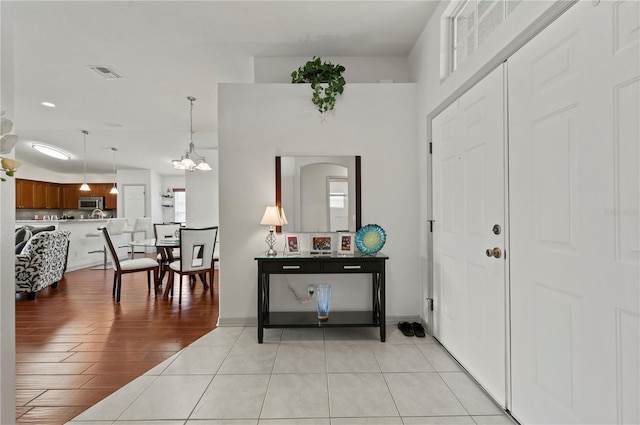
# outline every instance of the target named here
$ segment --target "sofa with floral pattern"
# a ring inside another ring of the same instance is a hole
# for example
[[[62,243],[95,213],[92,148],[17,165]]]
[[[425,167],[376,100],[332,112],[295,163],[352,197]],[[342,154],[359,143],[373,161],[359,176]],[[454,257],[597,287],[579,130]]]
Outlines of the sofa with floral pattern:
[[[15,273],[16,292],[26,292],[29,299],[35,299],[36,292],[50,285],[55,288],[66,271],[70,231],[55,230],[41,232],[34,235],[27,241],[20,253],[16,254]]]

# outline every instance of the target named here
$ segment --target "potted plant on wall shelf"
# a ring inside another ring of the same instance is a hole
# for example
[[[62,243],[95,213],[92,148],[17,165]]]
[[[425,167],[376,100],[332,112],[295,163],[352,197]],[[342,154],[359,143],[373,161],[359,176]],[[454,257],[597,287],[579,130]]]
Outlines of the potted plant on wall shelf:
[[[345,70],[344,66],[338,64],[334,65],[329,62],[322,62],[321,57],[315,57],[290,75],[292,78],[292,83],[310,83],[313,91],[312,102],[314,103],[321,114],[334,109],[337,95],[342,95],[344,90],[345,80],[342,74]]]

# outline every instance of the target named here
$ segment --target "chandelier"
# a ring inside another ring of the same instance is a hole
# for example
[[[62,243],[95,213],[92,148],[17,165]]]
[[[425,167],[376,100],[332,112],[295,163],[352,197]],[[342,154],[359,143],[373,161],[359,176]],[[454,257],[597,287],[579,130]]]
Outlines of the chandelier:
[[[212,169],[203,156],[196,153],[193,142],[193,103],[196,99],[191,96],[186,97],[190,103],[190,125],[189,148],[181,158],[180,160],[173,160],[175,170],[176,169],[187,170],[191,172],[198,170],[207,171]]]

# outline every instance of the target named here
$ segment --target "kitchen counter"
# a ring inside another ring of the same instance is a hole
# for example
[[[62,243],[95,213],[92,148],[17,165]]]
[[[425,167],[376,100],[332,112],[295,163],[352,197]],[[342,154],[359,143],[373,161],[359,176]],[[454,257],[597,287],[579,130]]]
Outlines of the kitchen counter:
[[[16,220],[16,225],[21,226],[21,225],[42,226],[47,226],[51,224],[64,223],[71,223],[78,222],[82,223],[87,222],[105,222],[109,219],[100,219],[87,218],[83,219],[70,219],[64,220],[66,219],[50,220]]]
[[[53,225],[59,230],[68,230],[71,232],[68,258],[67,265],[67,271],[71,271],[79,269],[97,266],[103,264],[103,254],[100,252],[90,254],[89,251],[101,251],[103,246],[102,237],[87,237],[85,234],[95,232],[101,227],[106,225],[108,219],[74,219],[72,220],[16,220],[16,227],[27,225],[37,227],[41,227]],[[120,259],[126,259],[128,255],[130,237],[129,234],[111,236],[112,238]]]

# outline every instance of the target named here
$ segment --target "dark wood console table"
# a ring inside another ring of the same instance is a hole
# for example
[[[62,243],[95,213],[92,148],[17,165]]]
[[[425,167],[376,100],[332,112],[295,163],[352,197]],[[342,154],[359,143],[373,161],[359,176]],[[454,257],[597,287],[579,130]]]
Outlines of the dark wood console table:
[[[385,342],[385,261],[390,258],[379,252],[375,255],[367,255],[357,252],[352,256],[339,256],[335,253],[318,255],[306,253],[295,256],[287,256],[279,255],[274,257],[262,256],[255,257],[258,263],[258,342],[262,344],[264,328],[330,327],[380,327],[380,341]],[[337,274],[366,273],[372,275],[372,283],[373,293],[371,311],[336,311],[330,310],[328,321],[319,321],[315,309],[311,312],[269,312],[269,290],[270,274],[327,274],[329,273]]]

